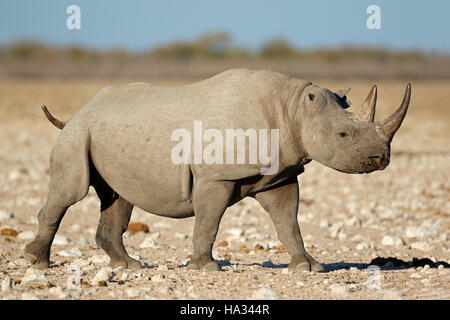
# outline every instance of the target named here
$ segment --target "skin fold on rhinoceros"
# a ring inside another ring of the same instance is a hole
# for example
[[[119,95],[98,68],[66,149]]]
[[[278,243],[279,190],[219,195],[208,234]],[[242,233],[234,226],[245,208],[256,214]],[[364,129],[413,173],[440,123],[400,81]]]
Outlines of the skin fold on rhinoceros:
[[[48,268],[51,244],[67,208],[86,197],[90,185],[94,187],[101,201],[101,215],[96,235],[96,242],[110,256],[110,265],[114,267],[141,268],[140,263],[129,256],[122,242],[122,236],[126,229],[134,206],[154,214],[175,218],[195,216],[193,236],[193,254],[188,268],[211,270],[220,270],[220,265],[212,258],[212,249],[222,216],[227,208],[245,197],[254,197],[269,214],[274,224],[278,237],[292,258],[288,267],[299,270],[324,271],[323,266],[314,260],[305,250],[297,219],[299,192],[297,176],[304,171],[304,165],[313,160],[345,173],[367,173],[386,168],[390,158],[390,144],[408,109],[411,91],[409,83],[401,106],[389,117],[380,122],[374,122],[377,87],[373,87],[365,101],[354,113],[347,111],[346,89],[335,93],[311,83],[274,72],[233,69],[196,83],[174,87],[166,87],[140,83],[104,88],[66,123],[56,119],[43,107],[48,119],[62,130],[51,153],[49,192],[46,202],[38,214],[39,228],[35,239],[25,247],[26,257],[39,268]],[[175,164],[171,159],[171,151],[176,143],[171,140],[171,133],[178,128],[192,129],[194,122],[201,120],[204,128],[213,128],[223,131],[234,128],[279,129],[279,154],[276,174],[261,175],[261,163],[213,164],[201,163]]]

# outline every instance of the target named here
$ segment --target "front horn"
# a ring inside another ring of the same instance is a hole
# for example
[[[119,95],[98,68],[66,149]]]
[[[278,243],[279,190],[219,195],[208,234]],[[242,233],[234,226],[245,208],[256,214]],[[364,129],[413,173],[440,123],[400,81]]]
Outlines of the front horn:
[[[394,136],[396,132],[399,128],[406,114],[410,102],[411,90],[411,86],[409,83],[406,88],[405,94],[402,102],[399,108],[390,116],[381,122],[377,123],[377,126],[381,134],[386,140],[391,141]]]

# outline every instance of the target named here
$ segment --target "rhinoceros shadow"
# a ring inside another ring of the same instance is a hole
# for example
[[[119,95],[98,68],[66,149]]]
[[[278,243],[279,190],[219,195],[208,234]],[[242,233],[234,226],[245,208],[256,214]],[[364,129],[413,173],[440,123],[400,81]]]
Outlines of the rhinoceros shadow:
[[[377,267],[381,270],[398,270],[422,267],[428,265],[432,268],[437,268],[440,264],[445,268],[450,268],[450,264],[444,261],[437,261],[435,262],[427,258],[414,258],[410,261],[406,261],[393,257],[383,258],[385,257],[378,257],[367,263],[363,263],[339,261],[340,262],[322,264],[326,272],[330,272],[340,270],[348,270],[353,267],[359,270],[367,270],[371,267]],[[287,268],[289,264],[276,264],[270,261],[266,261],[262,263],[253,263],[249,264],[239,263],[232,263],[228,260],[217,260],[221,267],[238,266],[256,266],[271,269],[280,269]],[[178,266],[180,267],[184,267],[188,265],[186,264]]]

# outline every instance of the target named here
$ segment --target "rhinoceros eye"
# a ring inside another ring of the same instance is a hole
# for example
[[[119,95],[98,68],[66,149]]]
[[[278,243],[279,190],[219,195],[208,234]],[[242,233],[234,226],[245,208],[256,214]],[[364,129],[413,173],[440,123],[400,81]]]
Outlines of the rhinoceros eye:
[[[309,96],[309,100],[312,101],[314,101],[315,96],[316,95],[312,94],[307,95]]]
[[[345,132],[341,132],[337,134],[339,135],[339,136],[343,138],[347,137],[349,135]]]

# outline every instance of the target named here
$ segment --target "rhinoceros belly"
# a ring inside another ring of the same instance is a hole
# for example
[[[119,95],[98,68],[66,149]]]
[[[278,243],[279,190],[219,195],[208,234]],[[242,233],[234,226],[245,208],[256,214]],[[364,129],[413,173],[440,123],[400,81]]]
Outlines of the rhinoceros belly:
[[[171,152],[170,133],[157,133],[146,127],[127,126],[126,124],[110,122],[106,125],[101,123],[90,128],[91,141],[90,150],[92,160],[99,173],[112,189],[125,199],[141,209],[154,214],[176,218],[188,217],[193,215],[193,208],[190,199],[190,173],[188,165],[176,165],[171,160]]]

